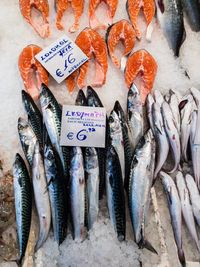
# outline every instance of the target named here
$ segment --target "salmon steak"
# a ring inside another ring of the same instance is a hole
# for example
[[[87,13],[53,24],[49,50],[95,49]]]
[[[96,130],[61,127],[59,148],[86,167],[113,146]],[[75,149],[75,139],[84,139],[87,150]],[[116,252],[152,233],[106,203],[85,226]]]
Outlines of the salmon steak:
[[[137,21],[141,8],[143,11],[144,15],[147,25],[146,39],[150,41],[153,29],[153,27],[152,23],[155,13],[155,11],[156,9],[154,0],[127,0],[127,11],[131,22],[135,30],[137,38],[140,40],[142,36],[142,34],[139,28]]]
[[[125,48],[124,51],[123,55],[124,57],[128,56],[134,47],[135,43],[135,32],[132,26],[128,21],[123,19],[123,20],[120,21],[110,26],[107,31],[106,38],[107,45],[109,54],[112,61],[119,69],[121,65],[119,59],[115,56],[114,51],[115,53],[115,49],[119,42],[121,41]]]
[[[39,98],[40,88],[42,83],[48,85],[48,73],[35,57],[35,55],[39,53],[39,52],[43,49],[38,46],[32,44],[25,47],[22,51],[19,57],[18,64],[19,70],[26,90],[32,97],[32,98],[36,100]]]
[[[90,28],[85,28],[77,37],[76,41],[75,42],[86,55],[89,59],[86,63],[85,63],[77,70],[69,76],[66,80],[66,84],[70,92],[74,92],[73,91],[77,83],[78,88],[80,89],[86,86],[86,81],[85,81],[90,61],[90,60],[95,59],[95,75],[94,82],[90,85],[95,87],[99,87],[103,85],[104,84],[106,80],[106,76],[108,68],[107,51],[106,43],[105,42],[103,38],[94,30]]]
[[[128,58],[125,70],[125,80],[128,87],[129,88],[136,79],[138,77],[141,81],[140,88],[141,100],[144,106],[146,99],[147,95],[151,92],[157,72],[157,64],[155,60],[150,53],[149,53],[145,50],[140,50],[134,53]]]
[[[69,28],[69,32],[76,32],[79,28],[79,22],[84,9],[84,0],[55,0],[56,14],[57,12],[56,19],[56,25],[59,30],[64,30],[64,28],[61,22],[64,12],[71,6],[72,9],[74,13],[75,20],[73,25]]]
[[[45,38],[49,36],[50,35],[49,22],[48,20],[49,16],[49,5],[47,0],[19,0],[19,2],[21,13],[26,20],[35,30],[42,38]],[[33,8],[37,10],[40,15],[41,16],[33,16],[32,11]]]
[[[98,29],[107,29],[108,26],[112,24],[113,18],[116,12],[116,11],[118,4],[118,0],[90,0],[89,3],[89,23],[91,28]],[[96,18],[95,12],[97,8],[101,2],[104,2],[108,7],[108,22],[106,23],[101,23],[97,17]]]

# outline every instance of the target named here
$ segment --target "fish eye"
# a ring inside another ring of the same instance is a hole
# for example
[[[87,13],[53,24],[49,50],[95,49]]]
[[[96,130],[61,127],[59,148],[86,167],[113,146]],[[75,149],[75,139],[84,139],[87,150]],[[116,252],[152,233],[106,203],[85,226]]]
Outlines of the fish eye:
[[[111,116],[109,120],[112,124],[114,122],[114,118]]]

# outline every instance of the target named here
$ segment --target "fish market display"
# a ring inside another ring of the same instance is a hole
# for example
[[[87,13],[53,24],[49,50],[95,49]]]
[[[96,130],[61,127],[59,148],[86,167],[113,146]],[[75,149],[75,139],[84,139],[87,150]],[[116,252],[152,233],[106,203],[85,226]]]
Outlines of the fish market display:
[[[111,25],[113,20],[114,15],[115,15],[118,4],[118,0],[89,0],[89,23],[91,28],[97,29],[101,28],[105,29],[109,26],[107,25]],[[101,2],[105,2],[107,4],[108,8],[108,21],[105,23],[101,23],[96,16],[95,12],[97,8]]]
[[[113,146],[109,146],[107,150],[106,163],[106,187],[107,203],[111,222],[117,234],[118,240],[121,241],[125,240],[126,228],[125,204],[125,200],[123,182],[121,168],[119,158]]]
[[[18,120],[18,131],[22,148],[29,164],[30,166],[31,168],[32,166],[33,160],[33,156],[35,147],[37,140],[37,138],[29,123],[27,121],[20,117]]]
[[[64,30],[64,27],[61,22],[64,13],[70,6],[70,4],[74,12],[75,20],[74,24],[69,28],[69,32],[73,32],[72,33],[78,30],[79,26],[79,22],[80,18],[83,13],[84,7],[84,0],[55,0],[56,16],[56,25],[59,30]]]
[[[196,228],[194,218],[192,207],[192,206],[190,203],[189,193],[187,188],[185,180],[182,173],[179,171],[176,176],[176,180],[177,188],[178,190],[181,203],[183,216],[188,229],[191,235],[194,240],[199,251],[200,251],[200,246]]]
[[[65,187],[64,179],[65,179],[63,170],[62,163],[56,150],[51,146],[50,142],[46,144],[45,143],[44,153],[44,157],[45,171],[47,180],[49,196],[50,198],[52,218],[54,237],[54,238],[58,244],[59,245],[63,242],[66,236],[67,216],[67,205],[64,193],[65,195],[64,185]]]
[[[181,0],[167,0],[159,1],[161,0],[156,0],[157,10],[157,16],[160,26],[162,29],[166,37],[170,47],[172,49],[175,56],[178,57],[180,48],[185,39],[185,32],[183,18],[183,13]]]
[[[182,0],[183,8],[187,16],[188,21],[192,30],[196,32],[199,32],[200,30],[200,8],[199,1],[197,0],[189,1],[191,0]]]
[[[160,176],[162,180],[163,187],[166,194],[169,209],[170,213],[172,226],[174,234],[174,236],[178,252],[178,256],[182,266],[186,266],[185,257],[182,245],[182,221],[181,208],[181,204],[176,186],[172,178],[167,174],[161,171]]]
[[[35,59],[35,55],[39,53],[42,49],[38,46],[34,45],[27,45],[22,51],[19,57],[18,61],[18,65],[21,76],[26,90],[32,97],[34,100],[38,99],[39,95],[39,90],[42,83],[44,83],[48,86],[48,73],[40,63]]]
[[[73,147],[71,151],[71,155],[70,174],[70,196],[71,210],[73,226],[73,235],[74,239],[83,239],[85,231],[84,232],[85,226],[85,182],[84,169],[84,165],[82,151],[80,147]]]
[[[42,115],[40,111],[32,98],[26,91],[22,90],[22,101],[28,118],[28,122],[32,128],[36,136],[41,148],[43,147],[43,131],[44,129],[43,124],[43,120]]]
[[[47,185],[47,181],[46,178],[44,165],[42,155],[41,155],[38,142],[36,142],[33,158],[32,177],[35,201],[37,211],[39,219],[39,234],[38,239],[36,245],[36,251],[41,247],[46,240],[47,239],[51,224],[51,212],[49,196]]]
[[[21,263],[25,253],[28,241],[31,223],[31,219],[32,199],[32,188],[30,178],[25,163],[22,158],[19,154],[16,154],[15,161],[13,165],[14,187],[15,206],[16,216],[17,231],[19,246],[19,255],[20,253],[19,263]]]
[[[155,2],[152,0],[127,0],[127,11],[132,24],[136,33],[137,38],[141,40],[142,34],[137,23],[139,14],[141,9],[143,10],[144,15],[147,25],[147,29],[146,36],[147,40],[150,40],[151,38],[152,33],[153,29],[152,23],[154,15],[155,15]]]
[[[138,245],[141,248],[145,247],[155,253],[156,253],[155,249],[152,246],[146,239],[145,234],[145,227],[147,223],[147,214],[149,209],[150,191],[152,185],[154,172],[155,162],[155,141],[151,130],[149,130],[140,140],[136,148],[131,165],[131,168],[129,182],[129,195],[128,193],[130,215],[134,234],[135,238],[135,241]]]
[[[137,76],[141,77],[141,81],[140,88],[139,88],[141,96],[142,102],[144,105],[147,96],[151,91],[152,90],[157,71],[157,64],[154,58],[145,50],[140,50],[134,53],[128,58],[125,71],[125,80],[128,87],[129,88],[136,78]]]
[[[125,57],[129,55],[133,49],[135,44],[135,32],[131,24],[126,20],[122,20],[120,21],[115,23],[109,27],[107,31],[106,38],[108,48],[109,56],[110,56],[113,63],[119,68],[123,68],[123,58],[121,59],[121,63],[115,54],[115,49],[119,42],[121,41],[125,47],[124,50],[123,56]]]
[[[162,114],[164,122],[165,128],[170,145],[171,148],[173,153],[174,163],[174,165],[173,169],[169,172],[173,173],[178,167],[180,162],[181,152],[179,135],[174,119],[173,114],[168,103],[167,102],[163,102],[161,109]]]
[[[122,129],[121,125],[120,120],[116,112],[113,110],[110,115],[109,120],[109,128],[111,143],[119,157],[123,182],[125,178],[125,161],[123,137]]]
[[[19,2],[21,13],[22,15],[25,19],[34,29],[42,38],[45,38],[49,36],[50,35],[49,22],[49,7],[48,0],[39,0],[41,1],[35,0],[19,0]],[[32,14],[32,10],[33,8],[37,10],[41,15],[39,19],[37,16],[33,17]]]
[[[187,173],[185,178],[187,186],[189,193],[191,202],[194,216],[198,225],[200,226],[200,196],[199,191],[195,182],[192,176],[188,174]]]
[[[181,148],[183,160],[184,159],[187,163],[188,159],[187,150],[188,146],[191,128],[192,121],[192,117],[193,111],[195,108],[195,103],[193,98],[191,94],[190,94],[180,103],[181,111],[180,109],[181,123],[181,137],[180,135],[181,143]]]
[[[88,214],[88,227],[90,230],[93,226],[93,224],[97,221],[99,210],[99,183],[100,179],[99,174],[99,163],[98,159],[97,150],[93,147],[89,147],[85,148],[85,158],[84,156],[85,161],[86,189],[87,196]]]
[[[94,86],[98,87],[103,85],[106,81],[106,75],[108,67],[107,56],[107,51],[106,44],[103,38],[94,30],[90,28],[85,28],[78,36],[76,39],[76,43],[87,56],[90,60],[94,58],[96,63],[95,64],[95,76],[90,86]],[[88,69],[89,65],[89,61],[87,61],[81,66],[79,70],[76,71],[66,79],[66,84],[69,91],[69,92],[73,92],[74,89],[76,84],[76,82],[79,89],[80,89],[86,86],[86,76]],[[77,81],[75,81],[76,79],[77,77]]]
[[[132,84],[128,92],[127,103],[128,122],[129,130],[130,128],[132,147],[133,145],[133,150],[134,150],[140,139],[143,135],[144,128],[143,126],[144,122],[143,115],[143,109],[142,105],[140,92],[136,86],[135,84]]]

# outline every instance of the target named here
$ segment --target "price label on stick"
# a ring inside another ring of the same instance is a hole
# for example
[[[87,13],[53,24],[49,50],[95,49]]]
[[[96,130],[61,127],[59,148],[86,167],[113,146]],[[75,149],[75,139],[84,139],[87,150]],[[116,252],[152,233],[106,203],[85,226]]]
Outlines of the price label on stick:
[[[62,117],[61,132],[61,137],[60,144],[63,146],[71,146],[92,147],[105,147],[105,142],[106,120],[106,112],[105,108],[88,107],[76,106],[69,106],[63,105]]]
[[[41,52],[36,55],[35,57],[51,75],[58,83],[60,83],[64,80],[77,69],[89,59],[76,44],[67,36],[63,36],[55,42],[41,51]]]

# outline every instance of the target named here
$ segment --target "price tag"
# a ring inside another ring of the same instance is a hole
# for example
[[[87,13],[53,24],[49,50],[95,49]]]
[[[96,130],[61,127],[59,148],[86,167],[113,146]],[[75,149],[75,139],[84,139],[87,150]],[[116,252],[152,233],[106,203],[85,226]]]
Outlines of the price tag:
[[[67,36],[63,36],[55,42],[46,48],[36,55],[35,57],[51,75],[58,83],[60,83],[64,80],[77,69],[89,59],[76,44]]]
[[[60,144],[63,146],[70,146],[93,147],[105,147],[105,142],[106,120],[106,112],[105,108],[88,107],[76,106],[68,106],[64,105],[62,113],[61,135]]]

